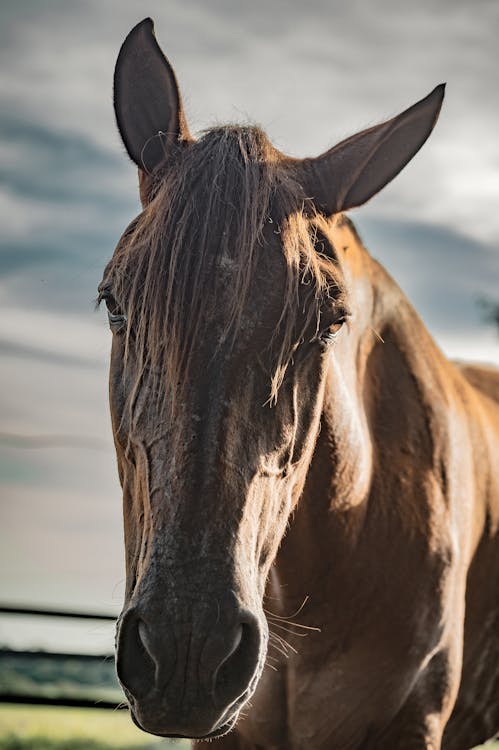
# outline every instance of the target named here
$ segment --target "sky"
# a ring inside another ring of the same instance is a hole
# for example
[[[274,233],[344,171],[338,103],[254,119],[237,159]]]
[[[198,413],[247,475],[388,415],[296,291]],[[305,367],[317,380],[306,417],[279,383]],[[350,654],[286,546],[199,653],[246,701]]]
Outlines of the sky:
[[[191,132],[228,121],[259,123],[280,149],[294,156],[317,155],[341,139],[401,111],[447,80],[447,93],[439,123],[427,144],[397,179],[366,206],[351,213],[365,243],[401,285],[448,356],[499,363],[499,334],[485,321],[478,299],[499,300],[499,47],[499,2],[489,1],[327,0],[150,0],[64,0],[2,0],[0,12],[0,602],[118,612],[123,594],[123,554],[121,504],[107,405],[107,365],[110,337],[104,312],[94,312],[97,283],[121,233],[139,208],[135,172],[120,143],[112,107],[112,73],[120,44],[132,26],[148,14],[154,18],[157,36],[178,75]],[[34,632],[29,622],[15,626],[5,617],[0,620],[0,642],[43,644],[56,637],[69,643],[49,625]],[[87,642],[101,648],[96,628],[85,629]]]

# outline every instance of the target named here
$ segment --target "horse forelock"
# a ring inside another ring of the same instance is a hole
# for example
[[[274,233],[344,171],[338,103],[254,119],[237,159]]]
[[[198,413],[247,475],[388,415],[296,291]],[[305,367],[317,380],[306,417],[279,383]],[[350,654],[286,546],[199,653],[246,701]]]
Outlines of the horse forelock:
[[[269,385],[270,399],[276,399],[281,382],[296,345],[319,317],[321,300],[338,288],[332,263],[326,263],[314,249],[315,228],[320,217],[311,222],[309,208],[304,216],[305,200],[301,189],[263,132],[256,127],[228,126],[207,131],[202,138],[176,155],[158,181],[154,198],[121,238],[108,271],[116,298],[127,315],[126,357],[132,349],[138,364],[137,387],[145,372],[157,379],[152,391],[165,397],[172,408],[181,401],[198,339],[206,334],[206,322],[220,316],[220,304],[223,310],[213,349],[222,343],[230,345],[239,335],[249,305],[258,308],[258,300],[248,299],[256,275],[271,250],[268,237],[284,258],[285,278],[282,287],[279,318],[271,343],[277,353]],[[299,292],[305,278],[308,290],[306,310],[299,302]]]

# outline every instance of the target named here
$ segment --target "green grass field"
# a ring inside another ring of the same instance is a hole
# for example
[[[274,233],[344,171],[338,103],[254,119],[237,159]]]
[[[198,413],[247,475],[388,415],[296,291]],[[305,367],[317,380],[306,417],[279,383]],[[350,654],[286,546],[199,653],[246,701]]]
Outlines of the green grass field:
[[[14,706],[0,705],[0,750],[188,750],[189,742],[163,740],[146,734],[135,728],[126,712],[89,709]],[[499,750],[499,741],[482,747],[488,750]],[[216,742],[211,746],[216,750]]]
[[[0,705],[0,750],[119,750],[177,750],[188,750],[190,743],[164,740],[145,734],[135,727],[126,711],[116,711],[51,707],[41,707]]]

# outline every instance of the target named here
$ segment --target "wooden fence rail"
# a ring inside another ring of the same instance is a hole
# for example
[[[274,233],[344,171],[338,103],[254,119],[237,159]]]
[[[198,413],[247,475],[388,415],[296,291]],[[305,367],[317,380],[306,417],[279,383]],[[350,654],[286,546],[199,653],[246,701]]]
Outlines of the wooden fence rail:
[[[39,609],[28,607],[12,606],[0,605],[0,614],[8,614],[30,616],[44,616],[62,618],[101,620],[112,621],[118,619],[115,615],[100,613],[79,612],[69,611],[63,611],[51,609]]]

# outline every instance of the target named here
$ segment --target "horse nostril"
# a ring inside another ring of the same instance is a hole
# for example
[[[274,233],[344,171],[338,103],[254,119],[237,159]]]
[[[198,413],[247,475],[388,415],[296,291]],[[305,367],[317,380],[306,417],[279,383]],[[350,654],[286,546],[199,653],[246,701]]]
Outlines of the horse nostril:
[[[131,611],[124,616],[120,629],[118,642],[116,668],[118,676],[122,684],[134,697],[139,699],[145,697],[153,688],[155,684],[155,665],[147,643],[147,628],[145,623]]]
[[[227,653],[216,669],[213,680],[213,690],[215,702],[219,705],[224,706],[240,697],[246,690],[257,667],[260,647],[260,632],[256,619],[247,612],[244,619],[235,631]]]

